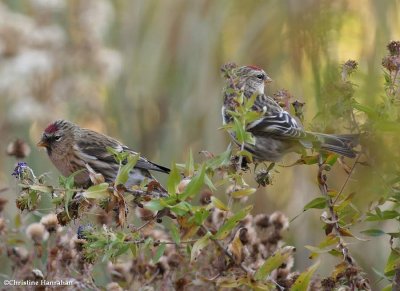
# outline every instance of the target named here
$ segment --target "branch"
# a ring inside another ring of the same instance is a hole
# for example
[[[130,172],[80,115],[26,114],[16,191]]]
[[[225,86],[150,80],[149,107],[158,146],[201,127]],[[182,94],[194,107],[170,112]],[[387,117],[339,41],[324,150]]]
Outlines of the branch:
[[[323,163],[320,156],[318,176],[318,182],[320,190],[324,197],[326,197],[334,231],[336,235],[339,239],[338,247],[343,255],[344,260],[352,266],[357,266],[355,261],[350,254],[349,250],[346,246],[346,244],[342,237],[340,230],[340,226],[338,221],[338,217],[334,209],[334,204],[332,200],[328,194],[328,187],[326,183],[328,177],[324,173],[327,169]]]
[[[234,263],[235,263],[235,259],[232,254],[231,252],[224,247],[220,241],[211,237],[211,239],[217,247],[219,247],[230,260]],[[254,273],[252,270],[242,263],[238,265],[244,272],[248,274],[252,274]],[[211,232],[206,226],[202,225],[201,224],[201,228],[204,232],[208,233],[207,232],[211,233]]]

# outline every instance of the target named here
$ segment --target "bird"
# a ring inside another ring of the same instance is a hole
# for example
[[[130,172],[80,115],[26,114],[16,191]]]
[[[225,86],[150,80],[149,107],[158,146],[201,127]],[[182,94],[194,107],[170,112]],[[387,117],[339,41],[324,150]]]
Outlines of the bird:
[[[259,113],[259,117],[247,124],[245,130],[254,137],[254,143],[244,143],[244,149],[252,154],[253,158],[257,161],[262,161],[276,162],[282,159],[285,154],[292,152],[304,152],[305,149],[313,149],[328,152],[332,152],[350,158],[356,158],[356,152],[353,147],[357,146],[359,136],[356,134],[328,134],[306,131],[297,119],[292,116],[286,111],[271,97],[265,94],[265,84],[271,82],[272,80],[263,69],[253,65],[240,67],[232,63],[228,63],[221,68],[227,83],[223,93],[223,98],[222,115],[224,124],[232,123],[234,118],[232,114],[239,105],[237,95],[242,91],[244,98],[250,98],[255,95],[256,96],[251,110]],[[233,131],[230,131],[230,135],[237,144],[239,144]]]
[[[45,128],[37,145],[45,148],[49,158],[54,165],[64,176],[68,176],[80,170],[83,170],[74,176],[75,185],[86,187],[91,184],[89,172],[92,169],[103,176],[105,181],[111,183],[115,181],[120,166],[111,153],[106,149],[109,147],[118,152],[124,151],[136,155],[137,153],[117,140],[108,136],[89,129],[83,128],[72,122],[60,119],[51,123]],[[149,171],[161,172],[168,174],[171,170],[152,162],[141,156],[140,156],[134,168],[130,171],[128,180],[125,186],[128,187],[141,184],[146,179],[150,182],[156,180]],[[160,185],[164,197],[165,191]]]

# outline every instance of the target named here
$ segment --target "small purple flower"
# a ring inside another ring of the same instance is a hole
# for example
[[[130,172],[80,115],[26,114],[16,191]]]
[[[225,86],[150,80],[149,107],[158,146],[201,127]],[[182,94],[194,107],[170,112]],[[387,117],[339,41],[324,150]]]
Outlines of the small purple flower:
[[[17,177],[15,178],[20,179],[26,172],[29,168],[26,162],[18,162],[16,167],[11,175]]]

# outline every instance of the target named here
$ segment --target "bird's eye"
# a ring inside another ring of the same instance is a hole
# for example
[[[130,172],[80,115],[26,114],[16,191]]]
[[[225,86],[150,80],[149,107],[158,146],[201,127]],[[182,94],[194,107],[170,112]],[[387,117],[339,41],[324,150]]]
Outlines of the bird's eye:
[[[257,78],[261,80],[264,80],[265,79],[265,75],[263,74],[260,74],[256,75]]]
[[[61,140],[62,138],[62,136],[54,136],[54,140],[57,142]]]

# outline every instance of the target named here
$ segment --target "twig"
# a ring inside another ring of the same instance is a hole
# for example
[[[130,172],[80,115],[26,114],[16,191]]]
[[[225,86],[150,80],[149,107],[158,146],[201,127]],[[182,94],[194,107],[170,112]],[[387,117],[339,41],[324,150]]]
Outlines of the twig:
[[[394,278],[393,276],[392,291],[400,291],[400,268],[396,268]]]
[[[231,253],[224,247],[220,241],[211,237],[211,240],[223,251],[226,256],[230,258],[233,263],[235,263],[235,259]],[[248,274],[252,274],[254,272],[242,263],[240,263],[239,266],[242,270]],[[202,225],[201,224],[201,228],[204,232],[208,233],[207,232],[211,233],[211,232],[206,226]]]
[[[338,222],[338,217],[334,209],[334,204],[328,194],[328,187],[326,183],[328,177],[323,173],[326,169],[323,164],[322,157],[320,156],[318,176],[318,182],[320,190],[324,197],[327,199],[329,211],[330,212],[333,228],[337,237],[339,238],[339,242],[338,247],[343,255],[345,261],[353,266],[356,265],[355,260],[351,256],[347,247],[346,246],[344,241],[340,232],[340,226]]]
[[[335,204],[344,190],[347,185],[348,181],[349,181],[352,174],[355,168],[358,163],[358,161],[360,157],[360,155],[358,155],[348,175],[338,194],[336,196],[333,202],[333,205],[335,205]]]

